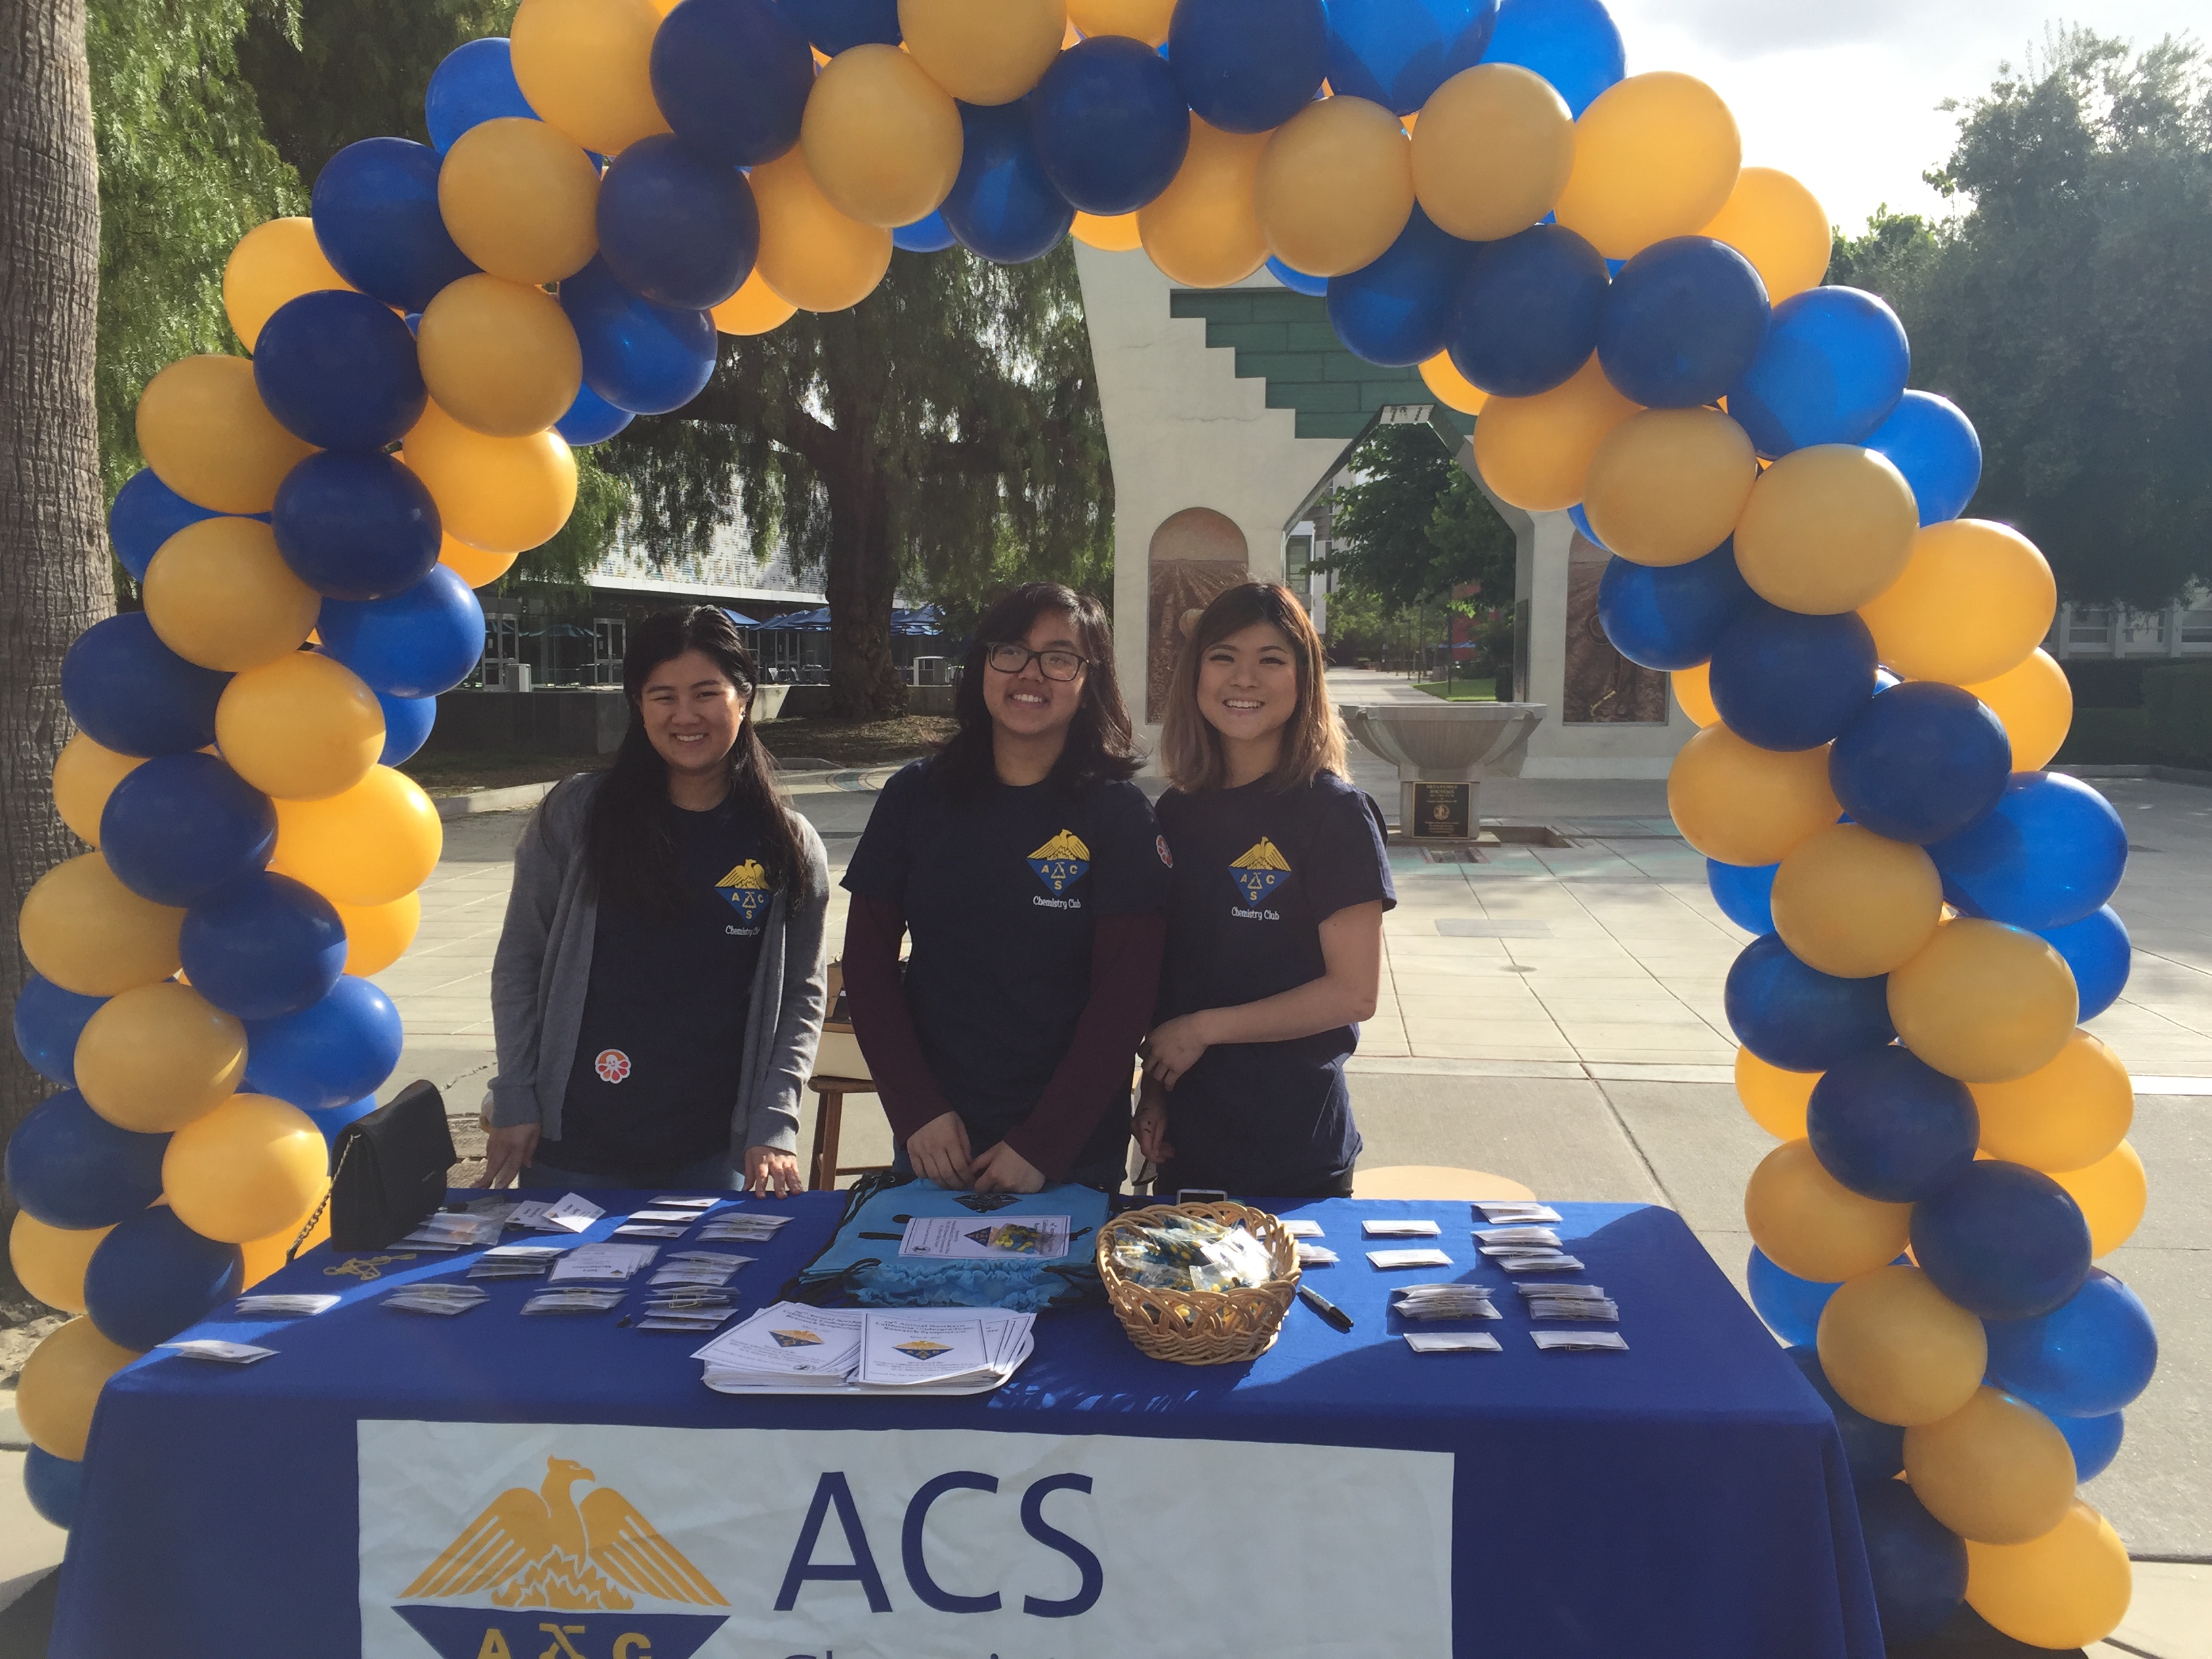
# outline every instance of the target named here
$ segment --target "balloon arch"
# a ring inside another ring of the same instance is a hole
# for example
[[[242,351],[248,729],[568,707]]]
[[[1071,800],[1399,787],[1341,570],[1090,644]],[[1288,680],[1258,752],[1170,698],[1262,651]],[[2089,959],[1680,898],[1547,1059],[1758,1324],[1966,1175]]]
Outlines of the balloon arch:
[[[1780,1140],[1747,1188],[1753,1296],[1842,1425],[1889,1638],[1929,1635],[1966,1602],[1998,1630],[2041,1647],[2075,1647],[2113,1629],[2130,1599],[2125,1550],[2074,1487],[2108,1462],[2156,1351],[2141,1303],[2091,1262],[2128,1237],[2145,1201],[2127,1073],[2078,1023],[2118,994],[2129,941],[2111,908],[2126,837],[2100,796],[2047,770],[2071,716],[2066,680],[2039,647],[2056,602],[2045,560],[2014,530],[1960,517],[1980,474],[1974,429],[1945,399],[1908,390],[1905,333],[1878,297],[1821,285],[1831,234],[1819,203],[1785,174],[1742,165],[1736,124],[1713,91],[1683,74],[1625,75],[1620,35],[1594,0],[522,0],[512,33],[455,51],[428,87],[429,146],[374,137],[340,151],[313,184],[312,219],[276,219],[240,241],[222,289],[245,356],[187,357],[153,378],[137,415],[146,465],[114,503],[112,539],[145,604],[87,630],[62,672],[76,734],[53,775],[60,814],[90,848],[40,881],[21,915],[33,977],[15,1010],[18,1042],[60,1091],[23,1121],[6,1155],[22,1282],[75,1318],[35,1351],[20,1382],[33,1498],[64,1522],[105,1377],[277,1267],[326,1182],[326,1133],[368,1109],[401,1047],[393,1006],[368,981],[410,944],[441,840],[433,805],[398,770],[481,651],[480,587],[560,530],[576,495],[572,451],[690,400],[714,369],[717,331],[748,335],[865,299],[899,248],[1035,259],[1070,233],[1201,288],[1243,281],[1263,265],[1314,293],[1354,354],[1420,369],[1440,399],[1478,416],[1473,454],[1491,489],[1525,510],[1567,510],[1610,553],[1601,614],[1625,655],[1667,672],[1700,729],[1673,766],[1669,805],[1729,915],[1753,934],[1726,985],[1743,1103]]]

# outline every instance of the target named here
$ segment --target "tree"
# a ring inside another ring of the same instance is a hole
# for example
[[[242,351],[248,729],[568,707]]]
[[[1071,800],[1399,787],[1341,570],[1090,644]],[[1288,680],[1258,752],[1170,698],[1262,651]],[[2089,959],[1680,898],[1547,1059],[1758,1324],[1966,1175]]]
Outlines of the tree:
[[[1516,539],[1431,426],[1413,424],[1378,427],[1358,448],[1346,467],[1354,481],[1336,489],[1333,537],[1338,546],[1328,565],[1393,609],[1432,602],[1472,583],[1488,605],[1510,603]]]

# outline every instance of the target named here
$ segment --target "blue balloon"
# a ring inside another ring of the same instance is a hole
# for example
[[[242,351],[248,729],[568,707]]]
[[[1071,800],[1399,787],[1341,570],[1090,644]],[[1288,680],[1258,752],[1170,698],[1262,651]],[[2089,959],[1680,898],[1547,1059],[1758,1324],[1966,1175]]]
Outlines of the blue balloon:
[[[1322,0],[1178,0],[1172,16],[1166,52],[1185,102],[1202,119],[1222,131],[1248,134],[1270,131],[1296,113],[1316,95],[1328,72],[1328,21]]]
[[[119,780],[108,796],[100,821],[100,850],[112,872],[129,890],[158,904],[182,908],[198,902],[230,883],[264,868],[274,849],[278,823],[272,802],[216,757],[195,751],[150,758]]]
[[[958,240],[945,223],[940,211],[933,210],[924,218],[893,230],[893,247],[902,251],[919,253],[933,253],[955,246]]]
[[[1496,25],[1483,61],[1525,67],[1542,76],[1558,90],[1573,115],[1578,118],[1601,93],[1626,76],[1625,47],[1620,35],[1601,0],[1502,0]]]
[[[2111,1465],[2121,1447],[2124,1431],[2124,1413],[2117,1412],[2105,1416],[2091,1418],[2057,1418],[2052,1420],[2068,1443],[2075,1458],[2077,1483],[2086,1483],[2103,1473]]]
[[[1988,1380],[2060,1421],[2102,1417],[2118,1412],[2140,1395],[2151,1380],[2158,1358],[2157,1334],[2146,1308],[2130,1287],[2106,1271],[2092,1268],[2080,1289],[2063,1304],[2039,1317],[1992,1322],[1988,1328]]]
[[[1948,399],[1922,391],[1906,391],[1888,418],[1865,441],[1865,447],[1882,453],[1897,466],[1913,491],[1922,526],[1956,518],[1964,511],[1978,486],[1983,461],[1980,441],[1970,420]]]
[[[2034,932],[2063,927],[2095,915],[2117,890],[2124,870],[2128,848],[2125,826],[2109,802],[2088,785],[2061,773],[2014,773],[1992,811],[1958,834],[1927,847],[1942,875],[1946,900],[1965,911]]]
[[[1419,111],[1444,80],[1481,62],[1498,20],[1498,0],[1328,0],[1328,77],[1333,92],[1381,103],[1401,117]]]
[[[1606,565],[1599,587],[1598,615],[1607,638],[1620,654],[1642,666],[1663,671],[1689,668],[1709,659],[1736,610],[1754,599],[1737,565],[1731,538],[1711,553],[1681,565],[1656,567],[1614,557]]]
[[[872,43],[897,46],[902,39],[896,0],[783,0],[781,9],[804,30],[811,45],[832,58],[855,46]]]
[[[1589,523],[1584,505],[1577,501],[1568,509],[1569,516],[1578,533],[1593,545],[1607,552],[1611,551],[1595,533]],[[1732,551],[1732,536],[1729,544]]]
[[[586,386],[581,386],[569,410],[556,422],[555,429],[573,447],[585,447],[605,441],[625,429],[636,418],[633,412],[609,403]]]
[[[629,293],[613,275],[603,256],[596,256],[584,270],[561,283],[559,300],[576,332],[582,356],[584,384],[605,402],[636,414],[665,414],[688,404],[712,378],[716,361],[716,329],[707,312],[659,306]]]
[[[2062,955],[2075,978],[2079,1002],[2077,1022],[2086,1024],[2116,1001],[2129,980],[2132,945],[2123,921],[2108,904],[2086,918],[2062,927],[2036,931]]]
[[[1556,224],[1540,224],[1498,241],[1479,244],[1461,282],[1449,344],[1452,362],[1470,382],[1494,396],[1526,398],[1561,385],[1583,366],[1597,346],[1609,283],[1605,259],[1577,234]]]
[[[380,694],[401,697],[432,698],[456,686],[472,672],[483,653],[483,618],[480,603],[459,574],[441,563],[414,587],[365,605],[331,600],[323,605],[319,623],[325,651]]]
[[[816,71],[812,56],[799,22],[773,0],[687,0],[663,21],[654,37],[649,61],[655,100],[674,133],[702,154],[732,167],[748,167],[778,158],[794,146]]]
[[[118,1127],[96,1115],[76,1091],[70,1088],[48,1097],[25,1116],[9,1137],[5,1152],[5,1180],[21,1208],[47,1225],[76,1231],[111,1226],[153,1204],[162,1193],[161,1163],[171,1136],[136,1133]]]
[[[1085,40],[1061,52],[1026,100],[1036,151],[1049,181],[1079,210],[1104,216],[1133,212],[1158,197],[1172,181],[1188,150],[1189,114],[1170,66],[1143,42],[1126,36],[1104,35]]]
[[[2090,1234],[2075,1199],[2049,1176],[2014,1163],[1992,1159],[1970,1163],[1942,1191],[1914,1205],[1911,1223],[1912,1255],[1931,1282],[1949,1299],[1988,1322],[2033,1319],[2062,1307],[2081,1288],[2090,1270]]]
[[[272,520],[279,552],[295,575],[325,598],[357,602],[375,599],[414,586],[438,562],[442,540],[441,516],[432,495],[416,474],[392,456],[376,453],[328,451],[309,456],[294,466],[279,486]]]
[[[601,258],[622,287],[650,303],[683,310],[706,311],[730,298],[750,275],[759,249],[761,225],[749,181],[734,167],[690,148],[678,137],[662,133],[638,140],[614,159],[601,180],[596,219]]]
[[[1448,235],[1416,204],[1407,224],[1389,249],[1366,266],[1328,280],[1328,318],[1341,343],[1356,356],[1372,362],[1401,367],[1418,364],[1443,351],[1451,337],[1459,295],[1477,246]]]
[[[1074,209],[1055,187],[1040,156],[1024,107],[1018,103],[1000,106],[958,105],[964,135],[961,165],[952,189],[938,210],[963,246],[999,264],[1020,264],[1042,257],[1059,243],[1073,222]]]
[[[1966,1592],[1968,1565],[1966,1542],[1932,1517],[1907,1484],[1887,1479],[1856,1486],[1861,1525],[1882,1638],[1890,1645],[1917,1642],[1934,1638],[1960,1609]]]
[[[191,524],[222,515],[187,501],[161,481],[149,467],[135,473],[119,489],[109,511],[109,536],[117,557],[135,579],[143,581],[153,556],[170,537]]]
[[[1728,388],[1729,413],[1745,428],[1760,454],[1772,459],[1814,444],[1862,444],[1887,421],[1901,399],[1910,368],[1910,349],[1902,325],[1884,300],[1857,289],[1830,286],[1802,291],[1775,307],[1766,342],[1746,372]]]
[[[1729,921],[1755,935],[1771,934],[1775,929],[1771,912],[1771,890],[1778,864],[1742,867],[1708,858],[1706,873],[1709,890]]]
[[[263,872],[186,912],[179,945],[186,976],[203,997],[242,1020],[272,1020],[312,1006],[328,994],[343,970],[348,948],[343,922],[330,902],[301,883],[272,872]]]
[[[161,643],[143,611],[132,611],[96,622],[71,644],[63,659],[60,686],[71,718],[95,743],[122,755],[149,757],[195,750],[214,744],[216,706],[231,676],[187,662]]]
[[[52,1525],[66,1531],[73,1527],[81,1499],[83,1464],[60,1458],[33,1445],[26,1451],[23,1474],[26,1494],[35,1512]]]
[[[1900,1047],[1890,1046],[1850,1055],[1835,1064],[1814,1086],[1808,1110],[1808,1139],[1822,1167],[1841,1185],[1864,1196],[1887,1202],[1910,1203],[1934,1194],[1973,1161],[1979,1134],[1978,1111],[1967,1085],[1937,1071]]]
[[[83,1026],[108,999],[70,992],[33,972],[27,974],[13,1010],[13,1034],[22,1057],[40,1074],[66,1087],[74,1087],[74,1052]]]
[[[1765,340],[1770,316],[1766,289],[1757,270],[1736,249],[1707,237],[1691,235],[1662,240],[1627,260],[1607,292],[1596,350],[1608,381],[1631,400],[1650,407],[1692,408],[1716,402],[1753,361]]]
[[[1324,297],[1328,291],[1329,279],[1296,270],[1278,258],[1271,256],[1266,263],[1266,268],[1288,289],[1311,297]]]
[[[211,1240],[193,1231],[167,1206],[144,1209],[121,1222],[95,1247],[85,1273],[84,1289],[88,1315],[101,1334],[122,1347],[143,1352],[171,1340],[238,1296],[242,1285],[243,1261],[239,1245]]]
[[[318,174],[312,193],[311,213],[318,242],[334,268],[355,288],[404,312],[420,313],[447,284],[478,269],[459,250],[446,230],[438,200],[439,155],[428,147],[391,137],[359,141],[338,151]]]
[[[1754,594],[1732,611],[1711,649],[1708,682],[1714,705],[1731,731],[1757,746],[1773,750],[1803,750],[1831,742],[1844,730],[1874,696],[1877,651],[1870,631],[1856,613],[1809,615],[1775,606]]]
[[[1820,1313],[1840,1284],[1810,1281],[1783,1271],[1754,1244],[1747,1258],[1747,1279],[1752,1304],[1778,1337],[1793,1347],[1814,1343]]]
[[[1896,686],[1871,699],[1837,739],[1830,758],[1830,781],[1844,811],[1854,821],[1890,839],[1924,845],[1959,834],[1997,804],[2010,776],[2010,743],[1997,716],[1968,691],[1934,682],[1911,682]]]
[[[1730,967],[1724,989],[1725,1016],[1739,1041],[1767,1063],[1791,1071],[1825,1073],[1853,1054],[1881,1047],[1895,1038],[1886,1000],[1887,975],[1847,979],[1820,973],[1796,957],[1775,934],[1767,934],[1745,946]]]
[[[490,119],[507,118],[538,118],[514,74],[509,39],[495,36],[470,40],[448,54],[433,74],[425,95],[425,122],[434,149],[443,155],[464,132]]]
[[[248,1055],[242,1089],[288,1101],[305,1109],[325,1111],[373,1093],[391,1074],[398,1061],[403,1043],[402,1019],[390,999],[368,980],[343,974],[329,994],[311,1006],[276,1019],[247,1024]]]
[[[1811,1338],[1802,1344],[1791,1346],[1787,1352],[1834,1417],[1853,1480],[1860,1482],[1889,1480],[1903,1468],[1904,1429],[1868,1418],[1844,1401],[1826,1377]]]
[[[323,1133],[327,1145],[335,1152],[338,1137],[346,1127],[376,1110],[379,1103],[372,1096],[343,1105],[321,1109],[309,1109],[308,1115]]]
[[[437,709],[436,696],[402,696],[380,691],[376,693],[386,718],[386,736],[378,764],[397,768],[420,750],[434,727]]]

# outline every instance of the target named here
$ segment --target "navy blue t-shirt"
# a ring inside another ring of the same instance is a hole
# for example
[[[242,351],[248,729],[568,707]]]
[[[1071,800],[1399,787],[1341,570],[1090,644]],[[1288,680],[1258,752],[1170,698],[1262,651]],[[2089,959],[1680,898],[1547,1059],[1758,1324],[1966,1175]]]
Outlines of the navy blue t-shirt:
[[[902,983],[917,1037],[933,1077],[965,1125],[977,1153],[1028,1117],[1068,1049],[1088,1000],[1096,918],[1159,911],[1166,899],[1168,869],[1150,804],[1133,783],[1108,780],[1073,792],[1049,782],[1018,787],[994,782],[972,797],[957,799],[931,778],[929,760],[905,767],[885,785],[842,882],[852,893],[900,906],[913,943]],[[1085,1146],[1076,1166],[1115,1159],[1127,1142],[1127,1120],[1109,1112]]]
[[[1371,798],[1334,774],[1322,773],[1306,787],[1278,792],[1265,780],[1237,788],[1164,795],[1157,816],[1174,861],[1159,1020],[1265,1000],[1325,975],[1319,924],[1346,907],[1377,901],[1395,905],[1380,809]],[[1357,1027],[1348,1026],[1287,1042],[1212,1046],[1165,1096],[1176,1184],[1218,1187],[1249,1194],[1298,1194],[1325,1185],[1351,1170],[1362,1145],[1350,1109],[1342,1063],[1357,1046]]]

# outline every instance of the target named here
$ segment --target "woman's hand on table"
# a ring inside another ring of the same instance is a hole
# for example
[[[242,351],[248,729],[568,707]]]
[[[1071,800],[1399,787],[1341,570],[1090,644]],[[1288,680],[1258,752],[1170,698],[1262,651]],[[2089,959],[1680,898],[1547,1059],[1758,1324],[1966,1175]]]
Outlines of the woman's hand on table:
[[[792,1152],[757,1146],[744,1149],[744,1190],[752,1194],[782,1198],[804,1191],[796,1155]]]
[[[1179,1079],[1199,1061],[1212,1043],[1204,1024],[1207,1010],[1168,1020],[1152,1032],[1146,1042],[1146,1076],[1164,1089],[1172,1089]]]
[[[1142,1158],[1157,1166],[1173,1160],[1176,1152],[1165,1138],[1167,1116],[1164,1100],[1157,1090],[1148,1085],[1132,1122],[1132,1133]]]
[[[1004,1141],[994,1144],[974,1162],[973,1177],[974,1189],[979,1193],[999,1191],[1024,1194],[1038,1192],[1046,1184],[1043,1174]]]
[[[965,1125],[957,1113],[946,1112],[915,1132],[905,1143],[906,1155],[915,1171],[947,1189],[965,1189],[970,1186],[972,1156]]]
[[[539,1125],[526,1125],[490,1127],[487,1132],[484,1174],[476,1185],[495,1189],[513,1183],[530,1162],[540,1137]]]

